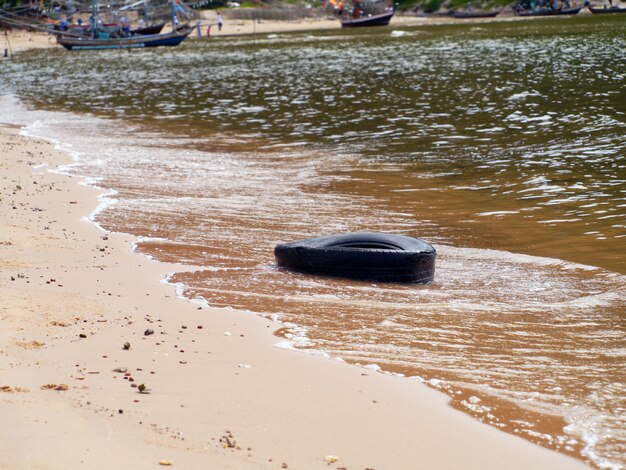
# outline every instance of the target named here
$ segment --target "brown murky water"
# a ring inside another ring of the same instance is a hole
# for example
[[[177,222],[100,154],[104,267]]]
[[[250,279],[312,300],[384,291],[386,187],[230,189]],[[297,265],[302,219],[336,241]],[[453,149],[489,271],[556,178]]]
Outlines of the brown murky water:
[[[42,111],[27,110],[14,98],[3,98],[2,107],[27,123],[28,132],[56,138],[76,152],[77,163],[65,170],[111,190],[94,219],[105,228],[140,235],[139,251],[156,259],[195,265],[199,270],[170,277],[182,295],[198,303],[249,310],[282,320],[279,347],[301,349],[426,382],[452,396],[454,405],[479,419],[540,444],[582,458],[599,468],[620,468],[626,464],[626,404],[624,359],[626,354],[626,103],[622,89],[626,79],[626,40],[623,20],[591,17],[533,22],[400,30],[279,36],[186,45],[175,51],[87,55],[28,55],[12,66],[22,79],[8,90]],[[365,283],[296,274],[275,268],[272,249],[277,243],[326,234],[363,230],[399,233],[426,239],[438,250],[436,281],[426,286]],[[42,70],[55,71],[52,85],[40,80]],[[109,80],[112,72],[123,74],[124,80]]]

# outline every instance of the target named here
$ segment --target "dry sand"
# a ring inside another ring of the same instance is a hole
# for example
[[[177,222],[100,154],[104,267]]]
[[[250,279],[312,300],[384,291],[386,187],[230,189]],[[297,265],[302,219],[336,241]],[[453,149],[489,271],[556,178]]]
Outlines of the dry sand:
[[[447,397],[415,381],[378,373],[315,356],[278,349],[272,332],[280,326],[251,313],[203,308],[176,298],[174,288],[161,282],[168,273],[185,267],[158,263],[131,252],[132,236],[106,233],[83,218],[97,208],[99,191],[81,184],[80,180],[49,171],[70,159],[45,141],[24,137],[15,126],[0,126],[0,444],[0,469],[146,469],[169,463],[185,469],[390,469],[564,469],[587,468],[583,463],[545,449],[481,423],[447,405]],[[144,384],[151,393],[139,393],[136,384]]]
[[[53,36],[43,32],[34,32],[22,30],[0,31],[2,43],[2,51],[17,53],[31,49],[37,49],[53,47],[57,47],[56,40]]]

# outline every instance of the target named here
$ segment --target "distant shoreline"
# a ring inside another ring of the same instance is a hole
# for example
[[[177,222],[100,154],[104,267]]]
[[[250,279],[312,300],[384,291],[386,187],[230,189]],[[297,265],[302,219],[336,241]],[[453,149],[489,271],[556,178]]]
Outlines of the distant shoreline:
[[[265,34],[327,30],[341,30],[341,25],[338,19],[316,19],[304,18],[296,21],[286,20],[257,20],[225,19],[222,31],[217,30],[216,10],[204,10],[200,21],[202,38],[198,39],[195,30],[190,36],[189,40],[207,40],[207,31],[210,27],[210,38],[259,34]],[[460,19],[442,16],[432,16],[424,17],[396,15],[387,28],[432,25],[460,24],[513,21],[520,21],[537,19],[537,17],[520,17],[505,13],[492,18],[478,18]],[[15,54],[26,50],[59,47],[54,37],[44,32],[35,32],[23,30],[11,30],[7,35],[10,52]],[[579,15],[590,15],[589,11],[583,10]],[[165,26],[167,31],[169,26]]]

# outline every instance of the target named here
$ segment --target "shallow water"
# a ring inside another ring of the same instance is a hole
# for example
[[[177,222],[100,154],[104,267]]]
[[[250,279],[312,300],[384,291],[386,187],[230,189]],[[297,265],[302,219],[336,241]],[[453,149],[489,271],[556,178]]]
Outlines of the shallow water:
[[[63,51],[30,53],[1,69],[2,89],[17,96],[32,109],[6,97],[0,108],[25,122],[29,133],[56,138],[79,152],[78,164],[67,171],[99,179],[98,185],[116,190],[115,202],[97,215],[102,227],[146,237],[138,250],[158,259],[197,265],[198,272],[173,275],[185,296],[220,307],[233,307],[279,316],[285,323],[282,346],[314,350],[358,364],[419,378],[450,394],[459,408],[505,430],[587,460],[601,468],[626,465],[626,395],[624,387],[626,280],[626,103],[626,22],[621,19],[592,17],[509,23],[330,33],[277,35],[186,44],[174,50],[69,54]],[[293,274],[274,267],[274,244],[317,235],[361,230],[384,231],[422,237],[438,249],[436,281],[428,286],[377,285]]]

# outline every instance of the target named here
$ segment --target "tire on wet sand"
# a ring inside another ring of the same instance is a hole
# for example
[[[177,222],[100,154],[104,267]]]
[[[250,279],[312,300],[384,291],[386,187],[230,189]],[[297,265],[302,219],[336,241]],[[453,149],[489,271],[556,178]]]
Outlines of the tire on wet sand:
[[[419,239],[399,235],[367,232],[360,232],[307,239],[285,244],[280,244],[275,247],[275,256],[278,266],[304,273],[382,282],[409,283],[431,283],[434,279],[436,250],[428,243]]]

